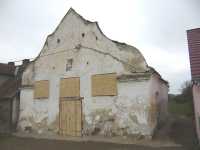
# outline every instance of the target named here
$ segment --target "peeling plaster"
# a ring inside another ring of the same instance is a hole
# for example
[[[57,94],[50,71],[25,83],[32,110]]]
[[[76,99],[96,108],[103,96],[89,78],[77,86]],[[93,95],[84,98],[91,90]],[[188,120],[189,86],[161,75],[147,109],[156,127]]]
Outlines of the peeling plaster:
[[[152,135],[157,123],[157,110],[153,108],[163,97],[165,102],[167,101],[166,96],[168,88],[159,75],[154,76],[141,53],[134,47],[111,40],[104,35],[96,22],[90,22],[84,19],[71,8],[54,32],[48,36],[44,46],[38,57],[28,66],[23,74],[22,81],[23,88],[21,90],[20,116],[18,126],[20,130],[32,129],[31,131],[41,134],[45,132],[53,132],[57,133],[59,129],[58,125],[59,119],[59,95],[60,79],[68,77],[80,77],[80,96],[83,97],[82,103],[83,123],[82,135],[93,135],[100,134],[106,136],[131,136],[135,135],[150,136]],[[102,74],[105,73],[117,73],[117,82],[118,96],[103,96],[91,97],[91,76],[95,74]],[[33,86],[34,82],[39,80],[49,80],[50,84],[49,98],[40,100],[32,98],[34,90]],[[66,65],[68,59],[73,59],[72,68],[66,72]],[[158,89],[160,94],[157,99],[153,96]],[[58,45],[57,41],[58,37],[60,41]],[[81,36],[84,32],[84,37]]]

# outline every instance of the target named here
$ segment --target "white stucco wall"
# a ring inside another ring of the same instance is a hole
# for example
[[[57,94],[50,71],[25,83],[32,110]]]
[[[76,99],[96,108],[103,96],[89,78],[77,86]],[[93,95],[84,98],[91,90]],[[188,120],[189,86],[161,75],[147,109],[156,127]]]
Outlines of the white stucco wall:
[[[29,65],[23,74],[22,83],[23,87],[21,90],[21,94],[19,128],[25,130],[28,126],[40,133],[48,131],[58,132],[59,104],[59,95],[60,79],[70,77],[80,77],[80,96],[84,98],[82,103],[83,117],[83,135],[93,134],[96,129],[101,129],[97,134],[110,135],[127,135],[131,134],[152,135],[153,128],[149,124],[149,110],[150,106],[149,93],[150,76],[144,79],[128,80],[125,82],[118,80],[117,84],[118,88],[118,96],[105,96],[91,97],[91,76],[95,74],[112,73],[116,73],[118,77],[122,75],[131,74],[136,71],[141,72],[148,72],[149,70],[143,56],[140,53],[136,48],[127,45],[114,42],[107,38],[99,29],[97,24],[88,22],[82,18],[72,10],[70,10],[54,33],[49,36],[39,56],[36,60]],[[49,92],[50,94],[48,99],[33,99],[33,82],[39,80],[49,80],[50,86]],[[66,71],[67,59],[73,59],[72,69],[70,71]]]
[[[102,113],[108,113],[109,117],[114,117],[116,121],[110,124],[115,124],[115,132],[121,134],[125,134],[117,131],[124,128],[128,129],[128,134],[150,134],[151,131],[148,126],[148,111],[147,111],[149,103],[147,96],[148,80],[124,82],[118,81],[118,96],[105,96],[91,97],[91,76],[95,74],[104,73],[111,73],[115,72],[119,77],[124,72],[125,72],[122,64],[112,58],[87,49],[82,49],[77,52],[72,52],[65,55],[63,54],[53,55],[46,57],[41,57],[35,64],[34,73],[29,71],[33,69],[30,67],[23,75],[28,76],[27,72],[34,74],[34,80],[50,80],[50,94],[48,99],[36,100],[38,99],[33,99],[33,89],[29,87],[21,89],[21,98],[20,121],[20,127],[23,128],[27,126],[38,128],[36,124],[41,122],[50,126],[58,119],[59,111],[59,86],[61,78],[74,77],[80,77],[80,96],[84,97],[83,102],[83,113],[85,117],[83,134],[92,134],[93,130],[99,126],[98,122],[101,117]],[[66,58],[73,58],[74,62],[71,71],[65,71],[65,63],[63,63]],[[112,132],[106,130],[112,130],[107,128],[111,128],[112,125],[109,127],[103,127],[109,125],[103,124],[100,128],[106,128],[99,134],[111,134]],[[48,126],[44,125],[40,130],[48,130]],[[52,130],[59,131],[56,127]],[[27,77],[24,78],[30,83]]]
[[[165,82],[161,80],[159,75],[155,74],[154,73],[151,77],[151,78],[148,85],[148,92],[149,98],[148,98],[150,102],[150,114],[151,118],[149,118],[150,120],[151,127],[154,128],[157,126],[157,123],[162,123],[167,121],[168,115],[168,86]]]
[[[18,97],[14,97],[12,103],[12,124],[15,126],[17,124],[19,113],[19,99],[16,98]]]

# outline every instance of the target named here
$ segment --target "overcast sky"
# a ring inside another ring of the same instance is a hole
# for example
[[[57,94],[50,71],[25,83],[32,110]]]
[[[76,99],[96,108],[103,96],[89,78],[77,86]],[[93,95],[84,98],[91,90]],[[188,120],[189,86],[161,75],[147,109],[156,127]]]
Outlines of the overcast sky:
[[[148,64],[156,69],[162,75],[164,79],[168,80],[170,84],[170,92],[175,93],[179,92],[183,82],[190,79],[190,71],[187,41],[186,30],[194,28],[200,27],[200,0],[101,0],[97,1],[93,0],[0,0],[0,49],[1,53],[0,58],[0,62],[5,62],[27,58],[33,58],[38,55],[43,45],[48,34],[52,33],[62,18],[67,12],[70,7],[72,7],[85,18],[92,21],[98,21],[101,29],[109,38],[135,46],[141,51],[146,59]]]

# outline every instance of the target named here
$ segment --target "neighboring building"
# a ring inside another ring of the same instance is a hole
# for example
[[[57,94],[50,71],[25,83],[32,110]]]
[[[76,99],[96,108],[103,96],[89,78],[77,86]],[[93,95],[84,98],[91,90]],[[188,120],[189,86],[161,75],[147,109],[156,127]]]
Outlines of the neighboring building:
[[[7,133],[11,131],[12,125],[11,121],[12,111],[12,99],[8,98],[3,95],[7,94],[4,92],[7,91],[7,87],[4,86],[9,84],[6,84],[11,82],[14,78],[15,67],[14,63],[11,62],[7,64],[0,63],[0,133]]]
[[[14,76],[15,66],[13,62],[9,62],[8,64],[0,63],[0,86],[6,81],[9,79],[12,79]]]
[[[0,133],[9,133],[15,130],[17,126],[17,122],[19,114],[19,107],[20,93],[19,88],[21,84],[21,77],[22,73],[25,68],[27,64],[25,63],[29,62],[28,60],[24,60],[22,65],[18,66],[14,66],[16,65],[12,62],[5,64],[1,63],[0,66]]]
[[[188,30],[187,33],[188,40],[189,54],[190,58],[191,74],[192,79],[193,83],[193,97],[195,113],[196,126],[197,134],[200,142],[200,28],[198,28],[196,29]]]
[[[88,135],[99,135],[112,136],[117,135],[121,136],[136,135],[152,136],[158,123],[166,119],[167,115],[168,89],[168,85],[154,69],[148,66],[143,56],[135,47],[114,41],[105,36],[100,29],[97,22],[91,22],[86,20],[78,14],[72,9],[70,9],[56,29],[52,34],[47,37],[45,44],[39,55],[35,60],[31,62],[23,73],[20,100],[20,116],[18,126],[20,130],[45,134],[49,132],[58,134],[75,136]]]

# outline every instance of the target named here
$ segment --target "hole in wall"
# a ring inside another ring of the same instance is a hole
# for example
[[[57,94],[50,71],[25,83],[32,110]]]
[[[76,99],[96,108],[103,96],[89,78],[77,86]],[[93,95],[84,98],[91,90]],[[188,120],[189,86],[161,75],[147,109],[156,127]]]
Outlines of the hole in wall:
[[[85,33],[82,33],[82,37],[86,36],[85,35]]]
[[[98,40],[98,37],[96,35],[96,40]]]
[[[60,43],[60,39],[58,37],[57,42],[58,43]]]

